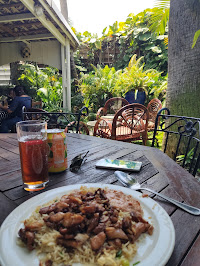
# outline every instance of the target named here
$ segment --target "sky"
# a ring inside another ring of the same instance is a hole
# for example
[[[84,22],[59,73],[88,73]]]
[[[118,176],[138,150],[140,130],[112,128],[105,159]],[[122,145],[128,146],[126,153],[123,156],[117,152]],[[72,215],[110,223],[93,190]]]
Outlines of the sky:
[[[147,8],[153,8],[155,0],[67,0],[68,8],[68,15],[72,25],[77,31],[83,33],[84,31],[88,31],[91,33],[97,33],[100,38],[103,29],[113,24],[116,21],[121,22],[126,20],[127,16],[131,13],[137,14]],[[59,0],[53,0],[58,6],[60,9]]]

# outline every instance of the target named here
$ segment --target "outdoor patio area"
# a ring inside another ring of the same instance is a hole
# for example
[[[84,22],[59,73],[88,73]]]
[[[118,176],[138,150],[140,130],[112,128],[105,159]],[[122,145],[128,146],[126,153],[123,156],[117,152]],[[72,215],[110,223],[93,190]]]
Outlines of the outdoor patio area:
[[[200,92],[200,0],[158,1],[151,0],[131,1],[102,0],[96,4],[91,0],[0,0],[0,7],[0,265],[5,266],[64,266],[76,265],[109,266],[200,266],[200,110],[199,106]]]

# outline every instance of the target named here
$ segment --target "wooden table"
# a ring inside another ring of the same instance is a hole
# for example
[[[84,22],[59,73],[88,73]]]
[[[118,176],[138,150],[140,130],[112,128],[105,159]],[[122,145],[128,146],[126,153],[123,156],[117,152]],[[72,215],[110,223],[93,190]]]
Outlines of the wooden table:
[[[200,183],[191,175],[185,170],[179,166],[165,154],[158,149],[149,147],[89,136],[76,134],[67,134],[68,146],[68,160],[69,164],[74,156],[88,150],[87,162],[82,166],[80,171],[76,174],[69,171],[50,176],[50,181],[47,188],[42,191],[31,193],[24,190],[22,185],[18,144],[16,134],[0,134],[0,223],[2,223],[9,213],[26,200],[44,191],[63,186],[79,183],[91,183],[95,182],[106,183],[110,183],[120,185],[115,178],[113,170],[96,169],[95,166],[96,161],[104,157],[108,157],[112,159],[120,158],[130,160],[139,160],[143,162],[143,167],[139,173],[133,173],[141,183],[147,187],[155,190],[175,199],[192,205],[200,208]],[[200,216],[193,216],[177,208],[173,205],[151,195],[167,212],[170,216],[175,228],[176,238],[174,251],[166,266],[173,266],[177,265],[182,266],[195,266],[200,265]]]

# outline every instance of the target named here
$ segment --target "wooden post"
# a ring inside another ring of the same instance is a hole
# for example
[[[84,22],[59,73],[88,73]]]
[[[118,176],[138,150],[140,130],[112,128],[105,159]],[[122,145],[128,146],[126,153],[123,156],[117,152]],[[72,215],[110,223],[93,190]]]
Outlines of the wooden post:
[[[65,50],[64,52],[64,47],[62,47],[62,53],[61,51],[62,57],[62,74],[63,82],[62,80],[63,86],[63,107],[67,109],[67,111],[71,111],[71,76],[70,57],[70,43],[68,38],[66,38],[65,41]],[[67,0],[60,0],[61,10],[61,11],[67,22],[68,20],[68,15]]]
[[[67,88],[66,92],[67,100],[67,107],[68,111],[71,111],[71,76],[70,59],[70,44],[69,39],[66,38],[66,47],[65,45],[66,53],[66,82]]]
[[[66,88],[67,87],[66,80],[66,65],[65,60],[66,62],[65,57],[65,48],[62,44],[61,47],[61,55],[62,71],[62,79],[63,95],[63,108],[66,108],[67,106]]]

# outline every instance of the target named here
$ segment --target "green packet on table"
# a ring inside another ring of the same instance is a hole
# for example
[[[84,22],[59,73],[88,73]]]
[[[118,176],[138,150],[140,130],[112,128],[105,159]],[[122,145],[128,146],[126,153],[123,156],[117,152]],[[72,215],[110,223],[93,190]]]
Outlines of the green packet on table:
[[[142,162],[136,161],[132,161],[118,160],[116,159],[114,160],[106,158],[104,158],[98,161],[97,162],[95,166],[98,168],[102,168],[115,169],[131,171],[140,171],[142,164]]]

